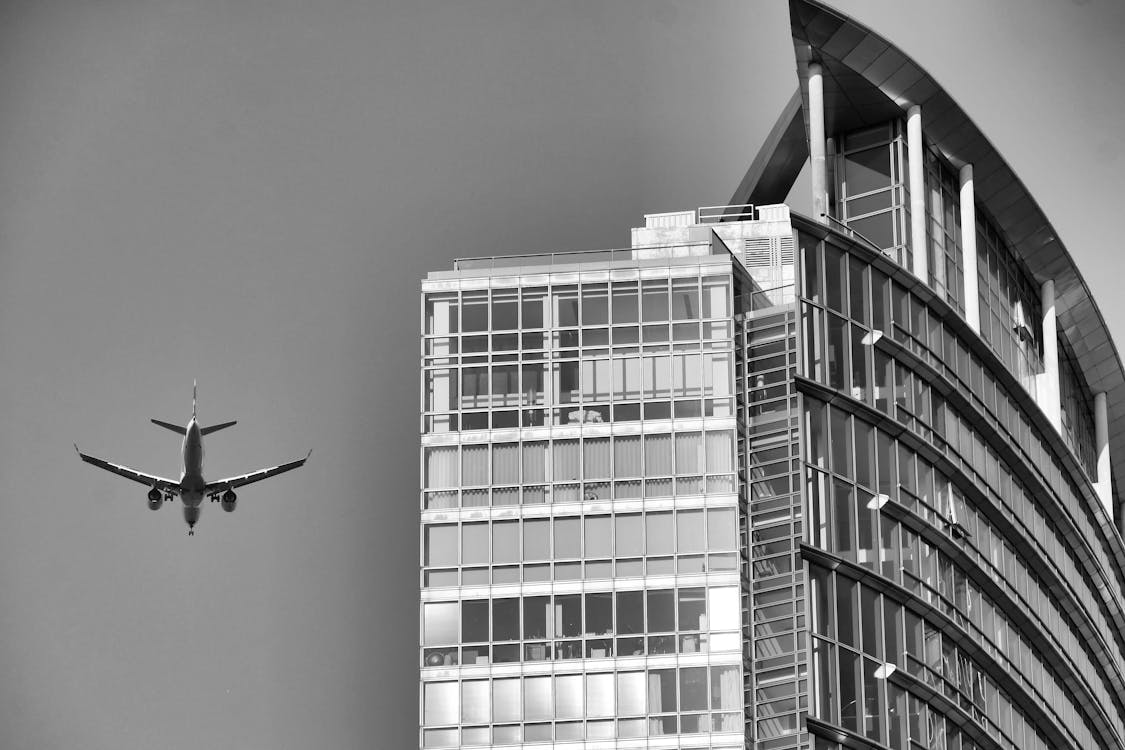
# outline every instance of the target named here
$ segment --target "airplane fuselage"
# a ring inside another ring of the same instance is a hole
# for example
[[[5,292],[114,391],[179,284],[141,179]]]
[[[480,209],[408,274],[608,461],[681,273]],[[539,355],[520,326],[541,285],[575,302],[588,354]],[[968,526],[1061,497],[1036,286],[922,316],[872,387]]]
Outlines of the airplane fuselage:
[[[204,454],[200,427],[194,415],[186,427],[182,450],[183,466],[180,484],[181,490],[181,498],[184,504],[184,517],[190,528],[198,521],[206,484],[202,472]]]

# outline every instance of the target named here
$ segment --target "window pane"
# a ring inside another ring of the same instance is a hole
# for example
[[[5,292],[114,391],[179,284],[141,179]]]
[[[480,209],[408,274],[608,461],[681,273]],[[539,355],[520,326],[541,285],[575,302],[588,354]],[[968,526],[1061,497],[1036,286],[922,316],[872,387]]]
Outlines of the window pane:
[[[553,482],[575,480],[580,477],[580,459],[579,444],[577,440],[556,440],[553,445],[554,465]]]
[[[462,476],[464,485],[488,485],[488,444],[482,445],[465,445],[462,449]]]
[[[704,512],[701,510],[678,511],[676,520],[677,526],[677,549],[679,553],[705,551],[704,532]]]
[[[551,558],[550,547],[550,519],[526,519],[523,523],[523,561],[546,560]]]
[[[711,709],[742,709],[741,682],[738,666],[717,666],[711,668]]]
[[[424,684],[424,724],[428,726],[457,723],[459,716],[458,683],[454,682],[429,682]]]
[[[613,633],[612,610],[612,592],[585,594],[585,623],[584,634],[589,635],[598,635],[609,634]]]
[[[518,597],[495,599],[493,603],[493,641],[520,640],[520,601]]]
[[[676,473],[680,475],[701,474],[704,470],[704,462],[702,433],[696,432],[677,433],[675,437]]]
[[[440,645],[458,643],[458,604],[454,602],[443,602],[441,603],[426,603],[423,607],[423,641],[425,645]]]
[[[706,667],[693,667],[691,668],[681,668],[680,673],[680,703],[682,711],[695,710],[706,710],[708,705],[707,697],[708,677]]]
[[[524,693],[525,717],[527,721],[542,720],[551,720],[553,712],[551,683],[553,679],[549,676],[542,677],[524,677]]]
[[[584,476],[586,480],[610,477],[610,447],[609,438],[588,438],[583,442],[584,464]]]
[[[557,719],[570,719],[583,718],[583,675],[566,675],[555,677],[555,708]]]
[[[612,556],[612,542],[611,515],[589,516],[584,518],[585,534],[585,555],[586,559],[605,558]]]
[[[622,591],[616,593],[617,627],[618,634],[635,634],[644,632],[644,591]]]
[[[741,617],[741,608],[739,592],[737,587],[720,587],[707,590],[710,628],[712,631],[733,630],[739,628]]]
[[[456,524],[447,524],[443,525],[425,525],[425,565],[430,566],[453,565],[458,564],[458,551],[457,528]]]
[[[494,721],[498,722],[511,721],[519,721],[522,717],[522,703],[520,693],[520,678],[493,679],[493,705]]]
[[[673,632],[675,628],[675,610],[674,591],[670,589],[659,589],[646,591],[648,619],[648,632]]]
[[[636,715],[645,713],[646,705],[645,672],[617,672],[617,695],[618,715]]]
[[[586,674],[586,717],[611,717],[615,715],[614,685],[614,675],[609,673]]]
[[[493,523],[492,531],[493,535],[493,563],[511,563],[520,561],[519,520],[497,521]]]
[[[672,471],[672,435],[667,434],[659,435],[645,435],[645,474],[652,477],[669,476]]]
[[[707,467],[708,473],[724,473],[733,471],[733,434],[729,431],[711,431],[706,433],[706,445]]]
[[[573,518],[556,518],[554,522],[554,558],[581,558],[581,535],[580,518]]]
[[[844,174],[846,196],[852,196],[891,185],[890,151],[886,145],[845,155]]]
[[[453,446],[444,447],[426,448],[425,453],[426,460],[425,467],[426,474],[425,479],[426,487],[454,487],[458,484],[457,461],[457,448]]]
[[[518,484],[520,464],[519,443],[498,443],[493,445],[493,472],[492,483],[497,485],[504,484]]]
[[[696,631],[705,629],[706,623],[705,589],[701,588],[678,589],[678,612],[679,630],[684,631]]]
[[[535,596],[533,597],[525,597],[523,601],[524,607],[524,620],[523,635],[525,639],[541,639],[547,637],[547,625],[550,606],[550,596]]]
[[[525,442],[522,446],[523,462],[523,483],[540,483],[546,481],[546,474],[548,451],[546,442]]]
[[[656,669],[648,671],[648,692],[650,703],[650,713],[668,713],[677,711],[676,669]]]
[[[735,550],[737,546],[738,524],[735,508],[717,508],[707,510],[708,541],[707,546],[709,551],[722,551]]]
[[[490,722],[490,697],[488,680],[474,680],[462,682],[462,722],[467,724],[486,723]]]
[[[615,518],[615,530],[616,554],[617,558],[632,556],[638,556],[643,554],[643,540],[640,514],[617,514]]]
[[[573,594],[569,595],[559,595],[554,598],[554,637],[571,637],[580,636],[582,631],[581,594]]]
[[[660,512],[658,513],[646,513],[645,518],[647,545],[647,554],[651,555],[674,554],[673,525],[672,512]]]
[[[462,602],[461,637],[463,643],[485,642],[489,640],[489,599],[467,600]]]

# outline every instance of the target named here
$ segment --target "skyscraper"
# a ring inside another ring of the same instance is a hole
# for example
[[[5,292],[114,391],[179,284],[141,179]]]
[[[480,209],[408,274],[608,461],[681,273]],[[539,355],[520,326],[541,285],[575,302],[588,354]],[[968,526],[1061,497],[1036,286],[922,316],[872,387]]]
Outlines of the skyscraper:
[[[556,745],[593,748],[1044,748],[1123,748],[1125,614],[1121,605],[1125,550],[1113,518],[1121,513],[1110,446],[1125,427],[1125,376],[1109,334],[1073,262],[1024,186],[953,100],[907,55],[859,24],[816,2],[790,2],[800,86],[728,206],[648,216],[627,250],[466,259],[423,280],[422,548],[420,742],[423,747]],[[810,159],[815,216],[804,219],[779,204]]]

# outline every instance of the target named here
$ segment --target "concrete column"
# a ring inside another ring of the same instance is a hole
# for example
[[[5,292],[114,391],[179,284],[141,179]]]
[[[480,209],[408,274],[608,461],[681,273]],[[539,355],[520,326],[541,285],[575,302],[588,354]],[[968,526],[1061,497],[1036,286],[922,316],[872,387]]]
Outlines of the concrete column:
[[[913,256],[913,273],[925,283],[929,284],[928,265],[928,249],[926,239],[926,198],[924,180],[924,151],[921,122],[921,111],[919,105],[912,105],[908,111],[907,120],[907,138],[909,169],[908,175],[910,196],[911,222],[910,231]]]
[[[966,320],[972,330],[979,334],[980,324],[978,278],[978,266],[975,225],[975,197],[972,164],[965,164],[959,172],[961,227],[962,261],[964,272],[963,294]]]
[[[1101,392],[1094,395],[1094,413],[1097,466],[1096,491],[1110,517],[1114,518],[1109,443],[1107,405],[1105,392]]]
[[[1053,279],[1042,283],[1041,292],[1043,352],[1044,373],[1041,378],[1038,399],[1040,406],[1056,429],[1061,432],[1061,405],[1059,367],[1057,343],[1057,328],[1055,304],[1055,291]]]
[[[812,196],[814,218],[824,224],[828,224],[827,181],[825,150],[825,129],[822,69],[818,63],[810,63],[808,70],[809,108],[809,120]]]

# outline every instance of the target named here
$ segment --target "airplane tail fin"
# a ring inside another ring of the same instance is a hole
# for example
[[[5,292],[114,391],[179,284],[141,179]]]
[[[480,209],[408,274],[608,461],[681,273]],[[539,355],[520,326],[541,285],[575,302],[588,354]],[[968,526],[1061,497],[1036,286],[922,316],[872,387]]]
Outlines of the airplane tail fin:
[[[193,379],[193,420],[196,416],[196,412],[197,390],[197,381]]]
[[[185,427],[155,419],[151,419],[151,422],[164,428],[182,435],[186,435],[186,431]]]
[[[210,434],[217,431],[237,424],[237,420],[200,428],[200,434],[203,436]]]

